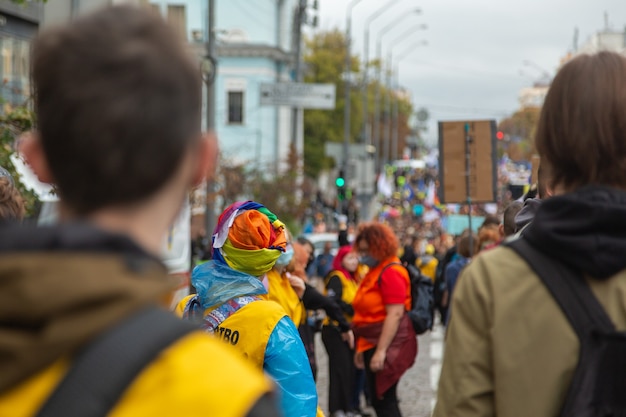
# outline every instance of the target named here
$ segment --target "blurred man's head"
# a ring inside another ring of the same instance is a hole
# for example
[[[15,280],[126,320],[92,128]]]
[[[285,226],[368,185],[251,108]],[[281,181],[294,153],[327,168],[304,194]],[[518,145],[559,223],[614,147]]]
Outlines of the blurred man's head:
[[[34,170],[43,181],[55,183],[64,206],[76,216],[86,216],[104,209],[126,207],[145,202],[164,187],[178,183],[180,202],[185,197],[188,185],[201,180],[216,150],[214,145],[207,145],[200,132],[201,82],[198,67],[170,27],[159,17],[144,9],[117,5],[77,19],[62,27],[43,30],[34,42],[32,71],[38,132],[24,144],[23,151]]]
[[[324,254],[330,254],[332,247],[332,243],[330,242],[325,242],[324,245],[323,250]]]
[[[501,233],[506,237],[514,234],[516,230],[515,218],[517,214],[523,207],[523,203],[516,201],[512,201],[505,209],[503,215],[503,223],[501,226]]]

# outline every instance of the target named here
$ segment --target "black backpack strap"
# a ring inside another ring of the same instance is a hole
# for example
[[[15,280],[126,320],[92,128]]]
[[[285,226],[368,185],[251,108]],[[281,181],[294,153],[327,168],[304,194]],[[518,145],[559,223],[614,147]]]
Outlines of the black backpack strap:
[[[393,263],[390,263],[384,267],[383,268],[380,273],[378,279],[378,285],[380,286],[382,280],[382,276],[385,271],[394,265],[399,265],[403,267],[405,266],[401,263],[395,262],[391,262]]]
[[[170,313],[155,306],[144,309],[105,332],[78,354],[65,377],[57,387],[36,416],[41,417],[77,416],[86,417],[106,416],[115,405],[122,394],[145,366],[158,356],[163,349],[190,332],[198,329],[196,325],[183,322]]]
[[[544,283],[559,305],[577,334],[580,344],[579,360],[561,411],[560,416],[623,416],[626,409],[626,397],[623,392],[626,361],[624,354],[626,347],[626,336],[622,333],[616,333],[614,325],[594,295],[581,273],[562,263],[548,257],[528,243],[524,238],[506,244],[526,260]]]
[[[594,295],[581,273],[562,263],[546,255],[534,247],[524,237],[506,244],[521,256],[532,268],[546,286],[561,308],[581,340],[593,330],[614,331],[615,327],[603,308]]]

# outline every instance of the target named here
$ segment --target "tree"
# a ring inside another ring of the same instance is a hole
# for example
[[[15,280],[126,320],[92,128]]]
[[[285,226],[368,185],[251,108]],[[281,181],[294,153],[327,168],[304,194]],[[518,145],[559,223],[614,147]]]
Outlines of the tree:
[[[514,160],[524,159],[529,161],[533,153],[535,153],[534,146],[534,139],[536,128],[539,118],[540,108],[536,107],[527,107],[519,110],[509,117],[501,121],[499,125],[499,130],[503,132],[508,143],[505,150],[509,150],[514,151],[509,156]]]
[[[345,82],[343,75],[345,71],[346,41],[343,32],[336,29],[330,31],[317,33],[311,39],[305,39],[306,51],[304,55],[306,70],[304,78],[305,82],[318,83],[330,83],[336,85],[336,108],[332,110],[304,110],[304,174],[315,179],[322,170],[332,167],[333,163],[331,159],[326,157],[324,153],[324,143],[329,142],[343,142],[344,134]],[[361,99],[359,89],[352,88],[350,97],[351,110],[350,141],[353,142],[355,137],[359,134],[362,124]],[[351,72],[359,73],[360,64],[358,56],[351,56]]]
[[[346,40],[343,32],[335,29],[330,31],[321,32],[306,40],[306,49],[304,60],[306,67],[305,82],[318,83],[330,83],[336,85],[336,108],[332,110],[304,110],[304,172],[309,177],[316,178],[320,172],[333,166],[332,160],[324,155],[324,146],[326,142],[342,143],[344,139],[345,77]],[[410,132],[408,125],[409,117],[413,110],[408,96],[400,91],[391,91],[371,78],[367,86],[368,120],[373,126],[374,116],[376,90],[380,89],[381,105],[386,94],[391,94],[392,100],[398,100],[398,154],[400,154],[406,143],[406,137]],[[361,81],[361,85],[356,85],[351,89],[350,102],[351,110],[349,139],[352,144],[361,135],[363,126],[362,102],[363,86]],[[351,56],[351,73],[356,80],[363,80],[361,63],[358,56]],[[390,128],[390,115],[385,114],[381,106],[380,138],[384,137],[383,130]],[[383,61],[373,60],[367,65],[370,69],[383,66]],[[341,156],[336,157],[334,163],[339,163]]]
[[[306,208],[311,204],[312,192],[307,180],[302,181],[298,174],[301,161],[297,153],[295,146],[291,143],[287,160],[287,169],[274,177],[263,176],[263,172],[250,172],[248,178],[249,178],[248,185],[250,192],[254,200],[262,203],[272,211],[285,223],[292,234],[297,234],[299,231],[299,225]]]
[[[18,137],[24,132],[32,129],[34,122],[34,114],[26,105],[13,107],[5,106],[5,111],[0,116],[0,165],[9,171],[14,178],[16,186],[25,200],[26,212],[27,217],[35,216],[39,211],[41,203],[38,197],[32,190],[27,188],[20,180],[20,176],[17,172],[10,158],[15,152],[15,148]]]

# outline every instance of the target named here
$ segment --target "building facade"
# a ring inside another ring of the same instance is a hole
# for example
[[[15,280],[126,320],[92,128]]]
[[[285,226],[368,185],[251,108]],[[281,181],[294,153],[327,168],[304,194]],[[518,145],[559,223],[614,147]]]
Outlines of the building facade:
[[[215,32],[217,55],[217,75],[215,79],[215,127],[219,140],[223,164],[240,165],[270,173],[278,172],[285,167],[292,137],[292,117],[291,108],[282,106],[260,106],[260,83],[290,82],[294,80],[294,18],[299,0],[234,0],[222,1],[216,0]],[[208,0],[55,0],[46,2],[44,14],[44,25],[66,22],[74,16],[108,4],[123,3],[146,4],[165,18],[187,42],[200,61],[205,54],[208,37]],[[293,141],[300,156],[303,149],[302,114],[300,110],[296,137]]]
[[[0,95],[4,110],[9,106],[28,105],[31,93],[30,78],[30,49],[31,41],[37,32],[42,15],[42,5],[37,3],[27,3],[23,5],[17,5],[5,0],[0,3],[0,78],[1,86]]]
[[[287,82],[292,80],[293,58],[293,24],[297,0],[267,0],[251,2],[247,0],[216,1],[215,27],[217,71],[215,81],[215,127],[219,140],[223,165],[243,165],[248,168],[270,173],[276,172],[285,166],[291,140],[291,108],[260,105],[260,85],[264,83]],[[198,54],[202,54],[208,38],[207,21],[207,0],[151,0],[150,4],[166,18],[196,50]],[[302,144],[302,130],[300,126],[296,144],[301,154]]]
[[[606,27],[605,29],[594,34],[575,51],[574,56],[579,54],[588,53],[590,54],[605,50],[616,52],[623,54],[626,52],[626,31],[617,31]]]
[[[251,2],[246,0],[218,1],[216,14],[218,69],[216,81],[216,127],[224,160],[234,164],[246,164],[262,172],[275,173],[285,168],[290,146],[293,119],[290,108],[282,106],[260,106],[260,87],[262,83],[288,82],[293,80],[294,56],[294,15],[298,0],[267,0]],[[300,121],[295,143],[300,154],[302,151],[302,125]]]

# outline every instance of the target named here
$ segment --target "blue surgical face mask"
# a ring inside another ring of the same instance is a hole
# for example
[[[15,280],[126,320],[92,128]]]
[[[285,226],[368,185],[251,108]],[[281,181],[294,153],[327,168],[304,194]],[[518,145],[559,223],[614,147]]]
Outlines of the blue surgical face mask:
[[[293,246],[292,248],[289,244],[285,252],[281,253],[279,257],[276,262],[276,265],[280,266],[284,266],[288,265],[293,257],[294,253]]]
[[[375,267],[378,265],[379,261],[371,256],[372,255],[364,255],[359,258],[359,263],[367,266],[371,268]]]

